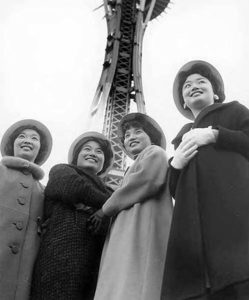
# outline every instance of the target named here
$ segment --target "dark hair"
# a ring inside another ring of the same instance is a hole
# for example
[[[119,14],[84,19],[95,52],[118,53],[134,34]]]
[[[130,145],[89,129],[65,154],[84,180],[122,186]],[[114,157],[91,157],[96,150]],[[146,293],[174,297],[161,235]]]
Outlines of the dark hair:
[[[184,101],[182,94],[182,88],[184,83],[189,75],[194,74],[199,74],[208,79],[210,82],[212,86],[214,93],[218,95],[219,99],[215,101],[218,102],[222,102],[225,98],[225,96],[220,85],[220,80],[217,78],[209,67],[204,65],[200,63],[196,63],[187,71],[183,71],[178,74],[179,82],[178,89],[178,93],[180,97],[180,101],[183,107]]]
[[[160,145],[161,139],[160,133],[156,130],[155,129],[150,123],[143,119],[139,120],[135,120],[124,122],[121,127],[122,133],[123,133],[121,139],[122,144],[124,144],[125,134],[126,131],[131,128],[140,128],[148,135],[150,139],[152,144],[159,145]]]
[[[6,148],[10,151],[6,151],[7,153],[9,152],[11,156],[14,156],[14,143],[19,134],[23,132],[24,130],[29,129],[36,131],[39,134],[40,138],[40,148],[36,158],[34,162],[39,161],[39,159],[42,153],[47,151],[47,144],[44,142],[46,138],[42,131],[35,126],[33,125],[29,125],[25,126],[21,126],[15,130],[13,134],[10,136],[10,140],[8,144],[6,144]]]
[[[73,154],[73,158],[72,163],[73,165],[77,165],[78,156],[84,145],[85,144],[90,141],[94,141],[99,144],[100,148],[104,153],[105,160],[104,158],[104,164],[102,169],[98,174],[104,173],[105,171],[109,166],[110,161],[112,160],[113,154],[110,143],[108,141],[93,137],[88,137],[84,138],[75,146]]]

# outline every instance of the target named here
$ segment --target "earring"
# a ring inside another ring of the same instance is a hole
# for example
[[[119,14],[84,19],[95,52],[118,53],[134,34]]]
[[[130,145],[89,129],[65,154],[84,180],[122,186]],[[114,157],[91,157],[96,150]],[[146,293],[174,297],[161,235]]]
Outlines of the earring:
[[[219,96],[215,94],[214,95],[214,100],[217,100],[215,101],[219,100]]]
[[[185,109],[187,108],[186,103],[183,104],[183,105],[184,110]]]

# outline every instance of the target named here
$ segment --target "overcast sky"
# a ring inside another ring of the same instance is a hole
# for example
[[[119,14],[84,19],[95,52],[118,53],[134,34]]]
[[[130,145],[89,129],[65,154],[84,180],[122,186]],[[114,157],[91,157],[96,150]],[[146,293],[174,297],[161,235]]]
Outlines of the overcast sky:
[[[68,148],[78,135],[87,130],[87,119],[91,103],[101,74],[106,42],[106,25],[103,8],[93,11],[97,7],[103,3],[99,0],[0,0],[0,137],[13,122],[26,118],[34,118],[41,121],[49,127],[54,139],[54,146],[50,157],[43,167],[47,174],[53,164],[67,161]],[[174,0],[165,13],[149,23],[144,39],[143,48],[143,84],[147,113],[158,121],[165,133],[168,143],[167,151],[170,157],[173,153],[170,142],[187,120],[177,111],[172,96],[172,86],[175,75],[180,67],[189,60],[198,59],[207,60],[219,70],[225,83],[226,101],[237,100],[249,107],[249,85],[248,81],[249,59],[249,22],[248,18],[249,0]]]

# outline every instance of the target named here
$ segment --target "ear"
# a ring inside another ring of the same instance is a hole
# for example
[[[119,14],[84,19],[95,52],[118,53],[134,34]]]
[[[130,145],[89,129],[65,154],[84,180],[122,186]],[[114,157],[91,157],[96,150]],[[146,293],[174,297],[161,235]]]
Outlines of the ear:
[[[215,101],[219,100],[219,96],[216,94],[214,94],[214,99]]]

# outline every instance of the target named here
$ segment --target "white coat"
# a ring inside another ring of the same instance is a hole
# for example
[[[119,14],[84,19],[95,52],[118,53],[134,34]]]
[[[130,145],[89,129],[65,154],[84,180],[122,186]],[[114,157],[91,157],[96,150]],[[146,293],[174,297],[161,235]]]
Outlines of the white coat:
[[[125,175],[121,188],[117,189],[104,205],[103,210],[106,215],[116,215],[116,216],[106,240],[102,256],[98,281],[94,300],[159,300],[160,298],[163,273],[165,261],[173,207],[166,178],[168,165],[165,151],[159,146],[152,145],[147,147],[139,154],[134,163]]]

